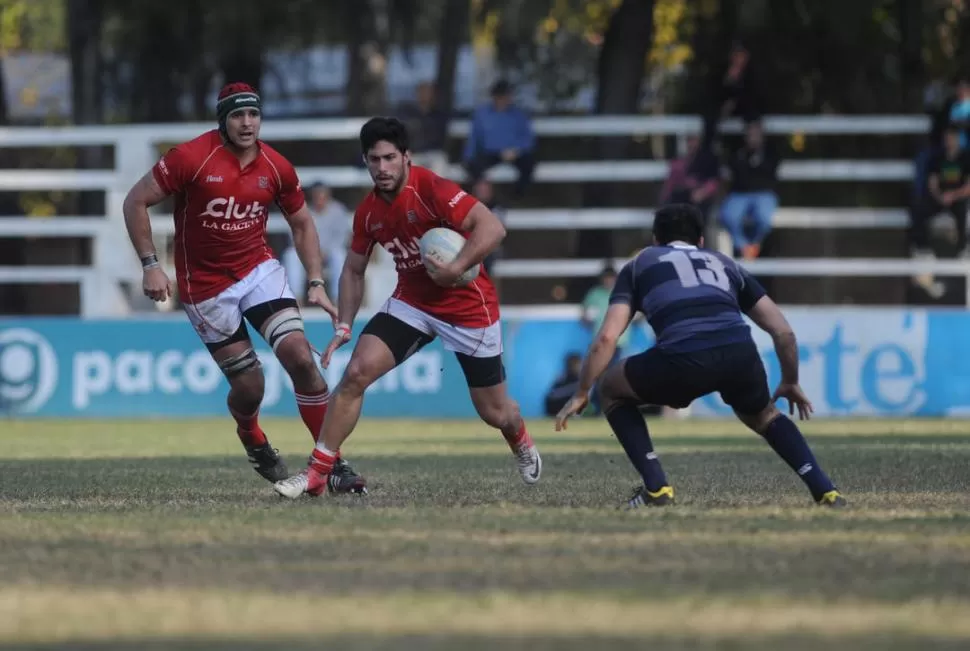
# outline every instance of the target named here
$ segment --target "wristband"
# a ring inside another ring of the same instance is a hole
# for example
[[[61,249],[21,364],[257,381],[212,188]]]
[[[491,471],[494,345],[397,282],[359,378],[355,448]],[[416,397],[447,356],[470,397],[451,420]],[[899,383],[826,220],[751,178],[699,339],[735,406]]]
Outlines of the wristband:
[[[324,280],[315,278],[308,281],[308,285],[311,287],[315,287],[326,288],[326,284]]]
[[[154,253],[143,256],[140,258],[143,270],[146,270],[156,268],[160,266],[156,253]]]
[[[351,332],[351,328],[348,324],[344,323],[338,323],[335,328],[335,334],[342,337],[345,336],[349,336]]]

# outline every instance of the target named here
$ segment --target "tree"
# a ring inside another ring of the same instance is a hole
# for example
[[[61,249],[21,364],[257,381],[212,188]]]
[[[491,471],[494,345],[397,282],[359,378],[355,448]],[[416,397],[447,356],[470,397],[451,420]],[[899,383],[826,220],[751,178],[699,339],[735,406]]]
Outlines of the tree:
[[[654,0],[624,0],[611,18],[605,34],[597,65],[598,83],[595,107],[596,114],[625,115],[637,113],[646,70],[647,56],[652,46]],[[608,230],[589,230],[578,240],[576,257],[613,257],[612,232]],[[629,137],[605,137],[596,140],[594,160],[611,160],[625,157],[630,145]],[[612,204],[615,191],[611,183],[589,184],[584,193],[584,204],[589,207],[606,207]],[[572,287],[573,300],[578,300],[589,286],[589,280],[576,282]]]
[[[437,71],[435,85],[435,92],[438,107],[445,116],[450,116],[453,112],[456,67],[460,47],[468,40],[470,17],[470,4],[465,0],[452,0],[445,3],[445,8],[440,21],[438,44]],[[438,126],[441,131],[440,136],[447,132],[448,124],[446,122]]]

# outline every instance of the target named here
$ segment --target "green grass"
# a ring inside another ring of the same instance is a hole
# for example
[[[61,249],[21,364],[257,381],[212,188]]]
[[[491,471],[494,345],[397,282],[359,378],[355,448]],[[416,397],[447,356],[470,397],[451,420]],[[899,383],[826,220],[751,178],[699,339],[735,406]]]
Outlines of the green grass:
[[[281,501],[250,469],[226,421],[4,422],[0,460],[0,648],[165,649],[579,649],[879,649],[966,649],[970,643],[970,421],[828,421],[804,427],[819,457],[852,504],[839,513],[814,507],[800,482],[761,440],[731,422],[652,422],[655,443],[679,497],[674,509],[627,513],[615,510],[637,479],[602,421],[580,421],[558,434],[547,421],[531,424],[547,465],[540,485],[522,486],[504,442],[484,425],[468,422],[364,421],[344,449],[348,459],[370,479],[370,496]],[[269,420],[264,424],[295,470],[311,447],[298,421]]]

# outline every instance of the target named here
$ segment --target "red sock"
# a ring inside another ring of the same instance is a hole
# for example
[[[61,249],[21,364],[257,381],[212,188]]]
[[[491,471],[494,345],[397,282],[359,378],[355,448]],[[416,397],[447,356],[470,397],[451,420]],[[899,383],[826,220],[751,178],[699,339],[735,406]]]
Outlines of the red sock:
[[[521,419],[518,428],[513,435],[509,435],[504,432],[502,433],[513,452],[523,445],[528,446],[532,446],[533,444],[531,437],[527,431],[524,419]]]
[[[302,419],[313,438],[314,442],[318,441],[321,431],[328,405],[329,397],[329,391],[325,389],[320,392],[307,394],[299,393],[295,394],[296,402]]]
[[[244,446],[262,446],[268,443],[267,439],[258,422],[258,409],[250,415],[244,415],[237,412],[230,407],[229,408],[230,413],[237,424],[237,435]]]
[[[328,450],[322,450],[316,447],[312,452],[310,464],[312,468],[321,474],[328,475],[332,472],[334,466],[339,457],[339,452],[332,452]]]

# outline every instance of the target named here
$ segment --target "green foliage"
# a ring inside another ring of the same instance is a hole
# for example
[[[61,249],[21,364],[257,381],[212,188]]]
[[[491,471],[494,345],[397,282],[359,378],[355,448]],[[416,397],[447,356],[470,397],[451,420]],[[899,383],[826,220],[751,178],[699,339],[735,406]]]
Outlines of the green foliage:
[[[66,12],[64,0],[0,0],[0,54],[22,51],[45,52],[57,51],[61,52],[66,50]]]

